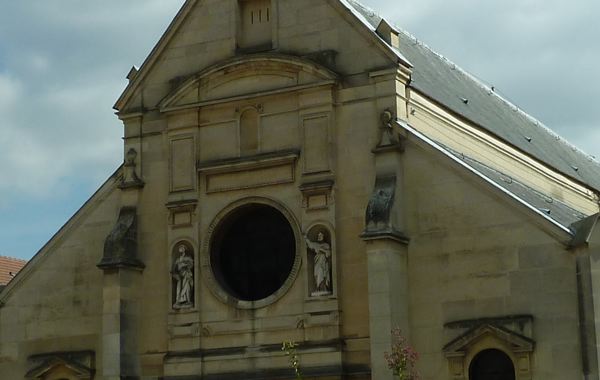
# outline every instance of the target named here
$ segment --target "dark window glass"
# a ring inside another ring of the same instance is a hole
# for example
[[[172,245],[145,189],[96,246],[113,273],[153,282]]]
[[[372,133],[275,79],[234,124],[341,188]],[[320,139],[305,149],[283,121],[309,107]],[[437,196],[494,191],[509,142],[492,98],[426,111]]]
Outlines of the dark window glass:
[[[471,363],[469,370],[469,380],[515,380],[515,370],[511,359],[502,351],[494,349],[489,349],[481,352],[475,357]]]
[[[231,213],[221,224],[217,229],[211,243],[211,264],[215,277],[222,287],[236,298],[245,301],[255,301],[263,299],[275,293],[285,282],[289,276],[293,267],[295,259],[295,237],[292,229],[286,218],[277,209],[264,205],[252,204],[238,209]]]

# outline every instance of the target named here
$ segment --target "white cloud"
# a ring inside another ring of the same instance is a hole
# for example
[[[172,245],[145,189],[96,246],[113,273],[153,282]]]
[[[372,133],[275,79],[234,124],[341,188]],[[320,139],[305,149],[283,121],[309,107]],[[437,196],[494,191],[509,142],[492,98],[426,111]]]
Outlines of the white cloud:
[[[65,189],[65,181],[98,184],[110,174],[122,160],[122,126],[114,114],[112,105],[126,84],[125,76],[131,65],[141,63],[177,11],[183,1],[142,0],[125,2],[114,0],[93,1],[57,0],[50,2],[10,2],[3,5],[0,21],[0,199],[9,199],[16,194],[42,199],[52,198]]]
[[[16,79],[4,74],[0,73],[0,110],[4,111],[0,116],[0,122],[7,122],[7,120],[3,120],[6,116],[3,117],[8,110],[16,104],[22,92],[22,84]]]

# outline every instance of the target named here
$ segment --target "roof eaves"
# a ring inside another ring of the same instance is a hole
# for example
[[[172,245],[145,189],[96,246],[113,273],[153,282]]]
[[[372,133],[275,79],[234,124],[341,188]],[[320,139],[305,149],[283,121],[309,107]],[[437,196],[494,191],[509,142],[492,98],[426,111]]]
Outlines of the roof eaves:
[[[569,227],[562,224],[545,213],[541,210],[511,192],[507,189],[501,186],[492,179],[488,177],[473,167],[462,161],[457,157],[438,143],[427,137],[404,121],[398,121],[397,124],[404,129],[413,135],[457,164],[478,177],[482,180],[502,193],[506,195],[538,216],[542,217],[544,220],[568,235],[571,239],[573,232]]]

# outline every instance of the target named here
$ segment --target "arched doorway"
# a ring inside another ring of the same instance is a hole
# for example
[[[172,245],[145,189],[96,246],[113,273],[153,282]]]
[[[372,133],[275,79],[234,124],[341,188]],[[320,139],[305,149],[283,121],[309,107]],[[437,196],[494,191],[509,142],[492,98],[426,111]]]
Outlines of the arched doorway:
[[[477,354],[471,363],[469,369],[469,380],[515,380],[515,369],[511,359],[508,355],[501,351],[496,349],[488,349]]]

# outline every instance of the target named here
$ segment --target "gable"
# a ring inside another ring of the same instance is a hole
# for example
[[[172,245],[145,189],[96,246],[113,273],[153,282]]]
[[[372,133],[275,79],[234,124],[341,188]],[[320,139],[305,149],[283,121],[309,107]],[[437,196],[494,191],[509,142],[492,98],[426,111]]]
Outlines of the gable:
[[[188,0],[117,102],[114,107],[122,113],[143,108],[153,108],[185,81],[219,62],[227,61],[234,57],[256,53],[256,51],[240,49],[238,31],[241,26],[240,9],[235,6],[246,1],[212,2]],[[313,60],[322,61],[322,53],[328,51],[332,53],[328,61],[334,71],[340,74],[356,74],[384,67],[395,66],[401,59],[397,53],[385,47],[385,42],[370,30],[349,7],[336,0],[325,1],[317,6],[307,0],[280,0],[277,7],[269,17],[278,17],[273,22],[272,46],[268,52],[298,56],[310,56]]]

